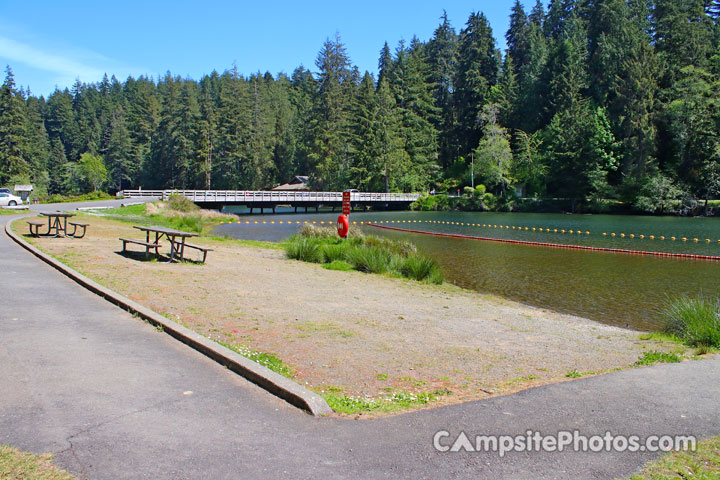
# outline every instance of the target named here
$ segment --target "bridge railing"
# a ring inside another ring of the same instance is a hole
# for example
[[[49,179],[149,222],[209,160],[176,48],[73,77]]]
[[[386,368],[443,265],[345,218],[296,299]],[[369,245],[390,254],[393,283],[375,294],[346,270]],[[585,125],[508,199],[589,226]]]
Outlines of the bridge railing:
[[[220,203],[236,202],[245,203],[265,202],[272,203],[306,203],[343,202],[343,192],[295,192],[273,191],[225,191],[213,190],[209,191],[203,190],[124,190],[123,195],[128,198],[150,197],[166,200],[172,195],[181,195],[195,202]],[[419,194],[413,193],[389,193],[351,192],[351,202],[411,202],[418,200]]]

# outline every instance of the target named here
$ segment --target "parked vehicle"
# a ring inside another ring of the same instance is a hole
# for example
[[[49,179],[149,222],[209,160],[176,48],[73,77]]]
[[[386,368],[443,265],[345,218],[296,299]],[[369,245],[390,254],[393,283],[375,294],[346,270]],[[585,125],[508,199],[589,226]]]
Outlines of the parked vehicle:
[[[13,193],[9,188],[0,188],[0,193],[14,194]]]
[[[23,204],[22,198],[16,196],[9,193],[0,192],[0,206],[14,206]]]

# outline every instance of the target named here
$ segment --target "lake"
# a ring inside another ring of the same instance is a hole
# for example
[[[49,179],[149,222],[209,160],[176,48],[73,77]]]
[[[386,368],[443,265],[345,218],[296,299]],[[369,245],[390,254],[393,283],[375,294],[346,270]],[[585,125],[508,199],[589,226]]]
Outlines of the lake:
[[[413,241],[420,251],[438,261],[447,281],[465,288],[495,294],[531,305],[590,318],[604,323],[641,330],[655,330],[660,328],[659,312],[667,299],[682,295],[717,295],[720,290],[720,262],[713,261],[631,255],[607,252],[573,250],[432,236],[386,230],[358,224],[364,222],[386,222],[390,226],[417,230],[529,241],[665,252],[720,256],[720,218],[704,218],[467,212],[354,212],[349,219],[358,223],[351,226],[375,235]],[[303,221],[334,225],[339,213],[295,214],[279,210],[273,215],[248,215],[242,210],[237,211],[239,223],[225,224],[216,228],[216,234],[247,239],[281,241],[294,233]]]

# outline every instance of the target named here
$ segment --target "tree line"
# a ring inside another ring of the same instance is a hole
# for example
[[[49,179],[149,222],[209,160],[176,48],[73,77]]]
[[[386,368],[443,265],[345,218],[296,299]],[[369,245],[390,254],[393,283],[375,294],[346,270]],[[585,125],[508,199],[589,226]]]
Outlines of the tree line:
[[[517,0],[512,9],[504,54],[497,49],[493,31],[484,13],[474,12],[458,32],[444,13],[431,39],[381,47],[377,75],[358,72],[338,35],[326,41],[318,54],[314,72],[300,66],[290,75],[253,74],[245,77],[234,67],[221,73],[215,71],[197,81],[167,74],[163,78],[131,77],[122,83],[114,76],[92,84],[77,82],[70,89],[56,90],[46,99],[16,86],[10,66],[0,91],[0,185],[31,182],[42,192],[66,194],[102,189],[111,192],[141,186],[147,189],[267,189],[296,175],[309,175],[314,189],[377,191],[450,191],[481,184],[499,199],[498,205],[509,208],[517,196],[570,199],[579,206],[619,200],[641,211],[660,212],[684,202],[720,196],[720,0],[551,0],[546,10],[539,0],[529,11]]]

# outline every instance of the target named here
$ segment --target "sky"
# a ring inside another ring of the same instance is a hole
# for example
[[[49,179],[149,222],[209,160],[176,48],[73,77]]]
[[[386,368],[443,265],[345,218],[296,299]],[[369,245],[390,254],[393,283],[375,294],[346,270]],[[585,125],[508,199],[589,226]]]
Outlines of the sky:
[[[29,87],[33,95],[48,95],[57,89],[70,88],[77,79],[85,83],[99,82],[105,73],[122,81],[143,75],[157,79],[169,73],[196,80],[215,70],[221,73],[235,66],[245,76],[256,72],[285,73],[289,75],[301,64],[315,73],[315,60],[325,40],[339,34],[352,62],[362,71],[376,72],[380,49],[386,40],[393,51],[402,38],[408,43],[415,35],[424,42],[431,38],[445,9],[453,27],[459,32],[473,11],[482,11],[488,17],[499,48],[505,49],[504,35],[507,29],[513,0],[454,0],[446,3],[422,0],[369,0],[352,2],[326,1],[306,2],[279,0],[272,1],[214,0],[195,1],[183,0],[127,0],[123,2],[43,0],[0,0],[0,62],[13,70],[16,86]],[[521,0],[528,12],[536,0]]]

